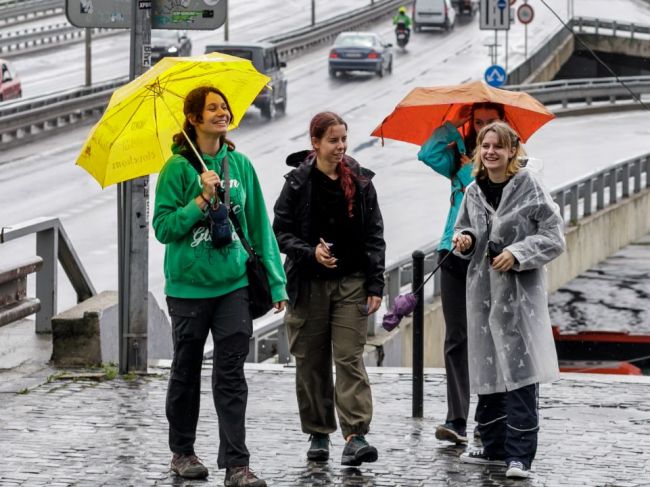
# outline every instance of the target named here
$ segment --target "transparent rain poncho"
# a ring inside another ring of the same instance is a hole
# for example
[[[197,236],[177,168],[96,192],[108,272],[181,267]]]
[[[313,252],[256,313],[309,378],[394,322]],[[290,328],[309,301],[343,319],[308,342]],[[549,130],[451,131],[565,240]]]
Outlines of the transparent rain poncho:
[[[548,310],[545,265],[563,252],[565,245],[563,233],[563,222],[557,206],[538,180],[526,169],[520,169],[504,187],[500,203],[496,211],[489,205],[482,191],[475,182],[468,186],[456,223],[455,232],[468,231],[473,235],[475,244],[470,253],[460,257],[471,258],[467,278],[468,357],[469,361],[470,389],[473,393],[488,394],[516,389],[535,383],[548,382],[559,378],[559,370]],[[488,239],[504,247],[514,255],[516,263],[512,270],[504,273],[492,269],[486,254]]]

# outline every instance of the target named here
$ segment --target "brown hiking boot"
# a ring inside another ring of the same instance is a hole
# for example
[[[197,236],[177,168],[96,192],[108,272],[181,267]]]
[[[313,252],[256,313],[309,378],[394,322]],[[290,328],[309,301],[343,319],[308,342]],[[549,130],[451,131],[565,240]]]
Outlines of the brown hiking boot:
[[[206,478],[209,474],[208,469],[195,454],[187,455],[183,455],[174,453],[172,459],[170,467],[173,472],[185,478],[192,479],[201,479]]]
[[[262,479],[258,478],[248,466],[240,466],[226,469],[226,474],[224,484],[227,487],[267,487],[266,482]]]

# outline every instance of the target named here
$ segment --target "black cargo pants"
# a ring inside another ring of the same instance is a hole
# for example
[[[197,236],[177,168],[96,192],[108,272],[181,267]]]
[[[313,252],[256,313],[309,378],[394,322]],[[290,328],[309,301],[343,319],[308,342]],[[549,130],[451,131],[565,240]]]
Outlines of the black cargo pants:
[[[252,334],[252,322],[249,311],[248,288],[243,288],[220,297],[204,299],[167,298],[168,307],[172,322],[174,351],[166,402],[166,413],[169,424],[169,445],[172,452],[182,454],[193,454],[199,413],[201,373],[204,345],[210,331],[214,341],[214,352],[212,382],[213,399],[218,417],[220,441],[218,459],[219,468],[248,465],[250,456],[245,443],[245,416],[248,392],[244,371],[244,363],[249,350],[249,339]]]

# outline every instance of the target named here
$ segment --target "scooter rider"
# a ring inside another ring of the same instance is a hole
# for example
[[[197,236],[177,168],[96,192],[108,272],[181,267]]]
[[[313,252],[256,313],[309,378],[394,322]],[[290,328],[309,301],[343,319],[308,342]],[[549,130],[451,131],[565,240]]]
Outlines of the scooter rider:
[[[403,24],[407,31],[407,33],[410,37],[410,29],[412,22],[410,17],[406,13],[406,8],[403,6],[399,8],[399,9],[397,14],[393,17],[393,25]]]

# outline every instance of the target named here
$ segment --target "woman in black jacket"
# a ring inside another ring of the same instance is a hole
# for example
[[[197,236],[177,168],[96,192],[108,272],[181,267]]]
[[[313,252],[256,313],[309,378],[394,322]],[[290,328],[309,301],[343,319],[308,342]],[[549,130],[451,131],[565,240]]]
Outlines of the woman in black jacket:
[[[369,315],[375,312],[381,304],[384,284],[385,243],[383,237],[383,222],[372,180],[374,174],[345,154],[347,147],[347,125],[336,113],[325,112],[315,115],[310,124],[310,133],[313,150],[290,154],[286,164],[297,167],[285,176],[286,182],[274,208],[275,216],[273,226],[281,251],[287,255],[285,266],[288,282],[289,307],[285,316],[291,351],[296,360],[296,385],[302,430],[311,436],[311,444],[306,456],[311,460],[324,461],[329,458],[329,434],[336,430],[335,409],[346,441],[341,464],[354,466],[377,460],[377,450],[365,441],[372,416],[372,399],[369,382],[363,361]],[[336,369],[336,386],[332,377],[332,353]]]

